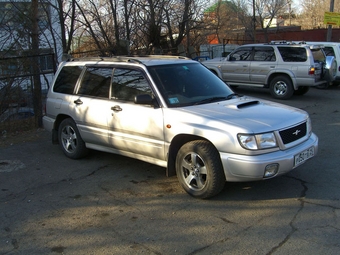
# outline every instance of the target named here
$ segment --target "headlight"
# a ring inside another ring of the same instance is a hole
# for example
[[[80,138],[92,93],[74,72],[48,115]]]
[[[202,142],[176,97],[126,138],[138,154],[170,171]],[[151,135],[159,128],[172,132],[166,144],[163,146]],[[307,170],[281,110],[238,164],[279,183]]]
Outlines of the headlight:
[[[240,143],[243,148],[251,150],[255,150],[271,148],[277,147],[277,145],[274,133],[265,133],[263,134],[250,135],[246,134],[238,134],[238,139]]]

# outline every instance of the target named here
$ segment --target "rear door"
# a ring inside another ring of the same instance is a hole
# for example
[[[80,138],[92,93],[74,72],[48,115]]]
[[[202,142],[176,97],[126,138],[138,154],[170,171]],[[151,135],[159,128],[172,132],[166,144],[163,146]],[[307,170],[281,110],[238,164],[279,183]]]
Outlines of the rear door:
[[[76,94],[73,97],[69,106],[69,110],[78,127],[78,128],[83,140],[87,143],[91,143],[97,145],[108,146],[109,142],[107,124],[108,126],[108,120],[111,116],[111,102],[109,98],[110,92],[110,87],[113,68],[106,66],[87,66]]]

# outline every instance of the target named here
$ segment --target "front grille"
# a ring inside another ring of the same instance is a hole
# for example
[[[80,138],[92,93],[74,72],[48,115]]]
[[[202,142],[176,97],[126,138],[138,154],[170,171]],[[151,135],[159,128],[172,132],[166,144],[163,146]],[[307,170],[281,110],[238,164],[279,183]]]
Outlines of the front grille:
[[[279,133],[284,144],[287,144],[295,141],[305,136],[307,131],[306,122],[301,124],[290,128],[285,130],[280,131]]]

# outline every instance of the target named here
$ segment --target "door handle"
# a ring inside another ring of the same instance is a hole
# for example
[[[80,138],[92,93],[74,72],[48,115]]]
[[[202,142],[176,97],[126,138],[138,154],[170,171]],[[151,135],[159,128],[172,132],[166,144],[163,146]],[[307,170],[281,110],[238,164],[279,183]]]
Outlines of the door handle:
[[[111,107],[111,110],[116,111],[122,111],[122,108],[118,105],[114,105],[116,106]]]
[[[78,105],[83,104],[83,102],[79,99],[75,100],[74,103]]]

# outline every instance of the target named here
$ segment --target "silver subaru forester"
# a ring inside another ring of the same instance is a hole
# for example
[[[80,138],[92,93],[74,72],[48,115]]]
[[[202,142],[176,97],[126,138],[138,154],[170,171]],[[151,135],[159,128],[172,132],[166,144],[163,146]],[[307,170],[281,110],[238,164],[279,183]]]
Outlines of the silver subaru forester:
[[[311,122],[307,113],[301,110],[272,102],[235,94],[225,83],[200,63],[183,57],[159,56],[71,59],[60,64],[48,94],[46,109],[46,114],[43,118],[44,128],[52,132],[52,142],[59,144],[66,157],[77,159],[85,156],[92,149],[119,154],[141,160],[164,167],[168,176],[177,175],[179,181],[186,192],[195,197],[208,198],[218,194],[224,188],[225,182],[235,182],[263,180],[287,173],[315,155],[318,149],[318,138],[312,131]]]

